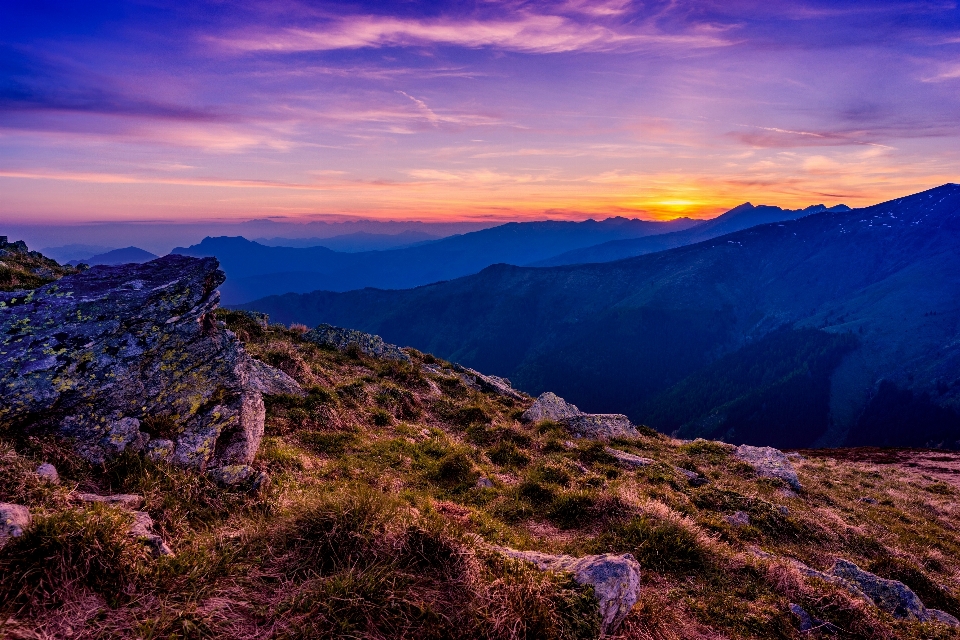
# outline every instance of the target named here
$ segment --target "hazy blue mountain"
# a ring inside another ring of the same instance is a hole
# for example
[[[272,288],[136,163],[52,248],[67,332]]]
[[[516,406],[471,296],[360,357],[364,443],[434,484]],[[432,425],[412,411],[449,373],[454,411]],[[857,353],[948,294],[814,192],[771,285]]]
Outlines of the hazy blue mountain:
[[[40,252],[64,265],[71,260],[78,260],[82,261],[92,256],[102,254],[113,250],[115,247],[85,244],[69,244],[64,246],[46,247],[40,250]]]
[[[444,236],[417,231],[405,231],[397,234],[383,234],[363,232],[359,232],[324,238],[286,238],[278,237],[266,239],[259,238],[254,241],[267,246],[273,246],[299,248],[306,248],[320,246],[341,252],[358,252],[402,248],[440,239]]]
[[[124,248],[116,249],[84,259],[76,260],[71,260],[68,264],[75,265],[84,263],[90,266],[101,265],[107,265],[111,266],[123,264],[148,262],[160,256],[134,246]]]
[[[205,238],[200,244],[185,248],[176,248],[172,252],[198,257],[218,257],[228,279],[221,289],[225,303],[238,303],[277,293],[323,290],[344,291],[368,287],[399,289],[455,278],[474,273],[492,264],[501,263],[525,264],[567,251],[616,238],[638,237],[686,228],[698,223],[688,219],[660,222],[611,218],[603,221],[568,222],[558,221],[510,223],[487,229],[449,237],[422,245],[401,249],[352,253],[337,252],[323,247],[300,248],[270,247],[238,237]]]
[[[839,212],[850,211],[849,207],[838,205],[828,208],[824,205],[814,205],[804,209],[788,210],[766,205],[755,206],[747,202],[715,218],[689,229],[661,235],[635,239],[615,240],[580,249],[576,249],[535,263],[530,266],[552,266],[596,262],[607,262],[693,244],[762,224],[791,220],[823,211]]]
[[[622,412],[666,431],[778,446],[868,444],[957,446],[960,434],[960,185],[949,184],[922,193],[850,212],[821,212],[790,221],[762,225],[697,244],[614,262],[538,268],[495,265],[469,277],[402,291],[373,290],[274,296],[245,305],[283,322],[328,323],[378,333],[390,342],[412,346],[510,379],[531,394],[550,389],[590,412]]]

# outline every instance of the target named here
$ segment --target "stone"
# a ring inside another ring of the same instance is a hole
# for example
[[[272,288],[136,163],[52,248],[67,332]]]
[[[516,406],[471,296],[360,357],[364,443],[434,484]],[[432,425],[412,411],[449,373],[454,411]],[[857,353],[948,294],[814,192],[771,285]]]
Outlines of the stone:
[[[230,465],[208,471],[208,476],[218,484],[226,488],[236,488],[255,492],[265,488],[269,481],[269,477],[266,473],[258,471],[248,465]]]
[[[614,457],[619,462],[629,467],[638,468],[654,464],[654,460],[625,452],[609,447],[605,447],[604,449],[606,453]]]
[[[480,477],[475,484],[479,488],[493,488],[494,486],[493,482],[489,478],[485,477]]]
[[[29,510],[26,506],[9,503],[0,503],[0,546],[9,538],[22,536],[25,530],[29,528],[31,521],[31,515]]]
[[[799,625],[799,631],[804,632],[812,630],[814,626],[813,618],[800,606],[794,603],[789,603],[789,608],[792,614],[797,618]]]
[[[55,466],[49,463],[42,463],[36,470],[36,474],[44,481],[51,485],[58,485],[60,482],[59,475]]]
[[[640,566],[632,554],[606,554],[575,557],[564,555],[553,555],[532,551],[519,551],[501,547],[496,547],[500,552],[509,557],[526,561],[531,563],[541,570],[571,573],[578,584],[592,586],[599,605],[602,622],[602,635],[614,633],[637,601],[640,584]]]
[[[522,415],[522,419],[533,422],[538,422],[547,420],[556,422],[560,422],[566,419],[583,414],[575,405],[567,402],[552,392],[545,392],[538,397],[530,408],[525,411]]]
[[[321,324],[302,335],[303,339],[319,345],[331,346],[341,350],[346,349],[349,345],[354,344],[365,354],[374,357],[392,359],[411,363],[411,358],[395,345],[387,343],[379,336],[351,329],[337,327],[327,324]]]
[[[926,620],[928,616],[927,611],[921,600],[911,589],[901,582],[882,578],[861,569],[856,564],[839,558],[827,573],[831,575],[844,580],[854,585],[878,607],[896,618],[905,619]]]
[[[134,520],[128,533],[133,536],[148,546],[155,556],[174,556],[173,552],[163,539],[153,531],[154,522],[147,512],[135,511],[133,514]]]
[[[290,377],[248,356],[238,339],[212,314],[220,303],[217,288],[225,279],[216,259],[169,255],[141,265],[99,266],[64,277],[30,292],[0,292],[0,401],[0,421],[26,432],[52,432],[71,438],[82,456],[97,464],[125,451],[142,451],[155,436],[175,443],[169,460],[183,467],[201,468],[251,463],[263,434],[265,411],[262,396],[266,393],[303,393]],[[149,425],[159,416],[177,427],[174,436],[149,433]]]
[[[581,411],[574,405],[567,402],[552,392],[545,392],[538,397],[531,407],[522,414],[523,419],[534,422],[548,420],[561,423],[575,436],[604,440],[623,437],[638,437],[639,433],[626,416],[621,414],[588,414]]]
[[[71,499],[86,503],[99,503],[131,510],[135,510],[143,504],[143,497],[136,494],[123,494],[101,495],[90,493],[76,493],[71,495]]]
[[[735,457],[752,466],[760,477],[781,479],[795,490],[799,490],[801,486],[795,469],[786,455],[780,450],[770,447],[757,447],[746,445],[739,445],[735,451]]]
[[[732,514],[727,515],[723,517],[724,521],[725,521],[732,526],[739,527],[748,526],[750,523],[749,515],[745,512],[741,511],[737,511]]]
[[[482,374],[474,370],[455,363],[451,365],[454,371],[467,386],[485,392],[492,393],[518,400],[523,400],[527,397],[513,389],[509,380],[496,376]]]
[[[960,628],[960,620],[950,614],[940,610],[934,609],[927,609],[924,621],[935,621],[956,628]]]

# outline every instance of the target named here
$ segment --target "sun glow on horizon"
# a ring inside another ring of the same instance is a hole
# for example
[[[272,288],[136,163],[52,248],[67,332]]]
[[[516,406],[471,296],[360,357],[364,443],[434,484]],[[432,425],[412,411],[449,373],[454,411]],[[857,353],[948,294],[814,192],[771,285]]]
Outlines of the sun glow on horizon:
[[[27,6],[13,7],[3,26],[5,70],[0,80],[0,215],[4,221],[66,223],[93,220],[239,220],[274,216],[422,220],[494,220],[711,217],[746,201],[795,208],[822,203],[864,206],[958,180],[960,145],[955,64],[960,42],[942,37],[957,26],[955,10],[935,6],[907,9],[854,1],[840,18],[807,0],[803,8],[755,10],[739,3],[686,9],[624,2],[614,12],[601,2],[527,3],[519,10],[497,3],[392,9],[379,3],[290,5],[279,11],[245,5],[226,20],[215,3],[168,4],[159,12],[131,4],[120,18],[108,8],[82,10],[67,3],[41,17]],[[912,32],[895,27],[909,17]]]

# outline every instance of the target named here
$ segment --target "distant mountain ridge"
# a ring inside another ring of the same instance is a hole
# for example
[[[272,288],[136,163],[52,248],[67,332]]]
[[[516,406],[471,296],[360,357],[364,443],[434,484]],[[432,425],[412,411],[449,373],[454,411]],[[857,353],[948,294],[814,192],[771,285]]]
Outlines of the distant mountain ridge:
[[[960,437],[960,186],[947,184],[925,192],[857,210],[819,213],[751,228],[692,245],[614,262],[539,268],[496,265],[468,277],[402,291],[373,290],[270,297],[242,306],[266,312],[281,322],[328,323],[364,330],[512,380],[517,387],[534,394],[550,389],[590,412],[625,412],[633,419],[688,437],[702,436],[773,446],[837,446],[845,443],[957,447]]]
[[[354,253],[337,252],[323,247],[298,248],[270,247],[241,238],[205,238],[200,244],[185,248],[179,247],[171,252],[196,257],[217,257],[228,279],[221,289],[225,303],[236,304],[275,293],[312,291],[320,289],[342,291],[371,287],[401,289],[451,279],[477,272],[494,263],[528,264],[572,249],[620,238],[634,238],[688,228],[699,223],[685,218],[664,222],[654,222],[617,217],[599,221],[569,222],[565,221],[513,222],[408,248]]]
[[[748,202],[692,228],[661,235],[635,239],[615,240],[585,248],[573,250],[535,263],[529,266],[551,266],[595,262],[607,262],[665,250],[700,242],[762,224],[792,220],[805,216],[826,211],[833,212],[845,212],[851,209],[845,205],[838,205],[828,208],[824,204],[813,205],[803,209],[787,210],[775,206],[763,205],[755,206]]]
[[[86,264],[90,266],[102,265],[113,266],[124,264],[149,262],[160,256],[134,246],[124,248],[116,249],[84,259],[77,259],[69,261],[68,264],[74,266],[81,264]]]
[[[267,238],[258,238],[253,241],[266,246],[273,246],[297,248],[305,248],[321,246],[340,252],[359,252],[400,248],[437,240],[447,236],[409,230],[394,234],[386,234],[363,232],[364,231],[324,238],[285,238],[281,237]]]

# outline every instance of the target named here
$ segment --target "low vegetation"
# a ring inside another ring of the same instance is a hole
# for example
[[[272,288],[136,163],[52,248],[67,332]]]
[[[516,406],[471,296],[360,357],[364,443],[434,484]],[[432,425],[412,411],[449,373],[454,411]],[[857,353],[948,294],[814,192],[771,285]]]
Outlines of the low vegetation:
[[[945,625],[895,619],[831,583],[804,578],[784,557],[824,570],[838,557],[911,586],[927,605],[960,616],[960,541],[955,522],[960,488],[899,464],[806,454],[796,465],[804,488],[797,494],[780,481],[760,478],[725,445],[702,441],[686,443],[644,429],[640,437],[608,444],[656,462],[638,469],[625,468],[598,443],[573,439],[556,423],[525,424],[519,417],[530,403],[476,390],[440,359],[408,349],[412,363],[378,360],[353,349],[340,352],[306,342],[301,328],[263,327],[238,312],[219,312],[252,353],[295,377],[309,391],[305,397],[270,396],[266,432],[255,465],[272,479],[253,494],[223,489],[205,477],[130,455],[96,468],[76,458],[65,444],[40,436],[8,438],[0,445],[0,501],[29,505],[35,522],[25,534],[0,548],[0,636],[95,638],[596,638],[601,625],[594,594],[565,574],[545,573],[498,553],[491,545],[563,554],[632,553],[643,568],[639,601],[617,633],[633,639],[803,638],[789,604],[798,604],[842,638],[907,639],[956,637]],[[74,491],[137,493],[175,556],[155,558],[127,534],[129,515],[108,505],[84,506],[70,498]],[[47,485],[32,472],[40,462],[52,462],[61,473],[59,486]],[[691,482],[682,470],[695,472],[707,482]]]

